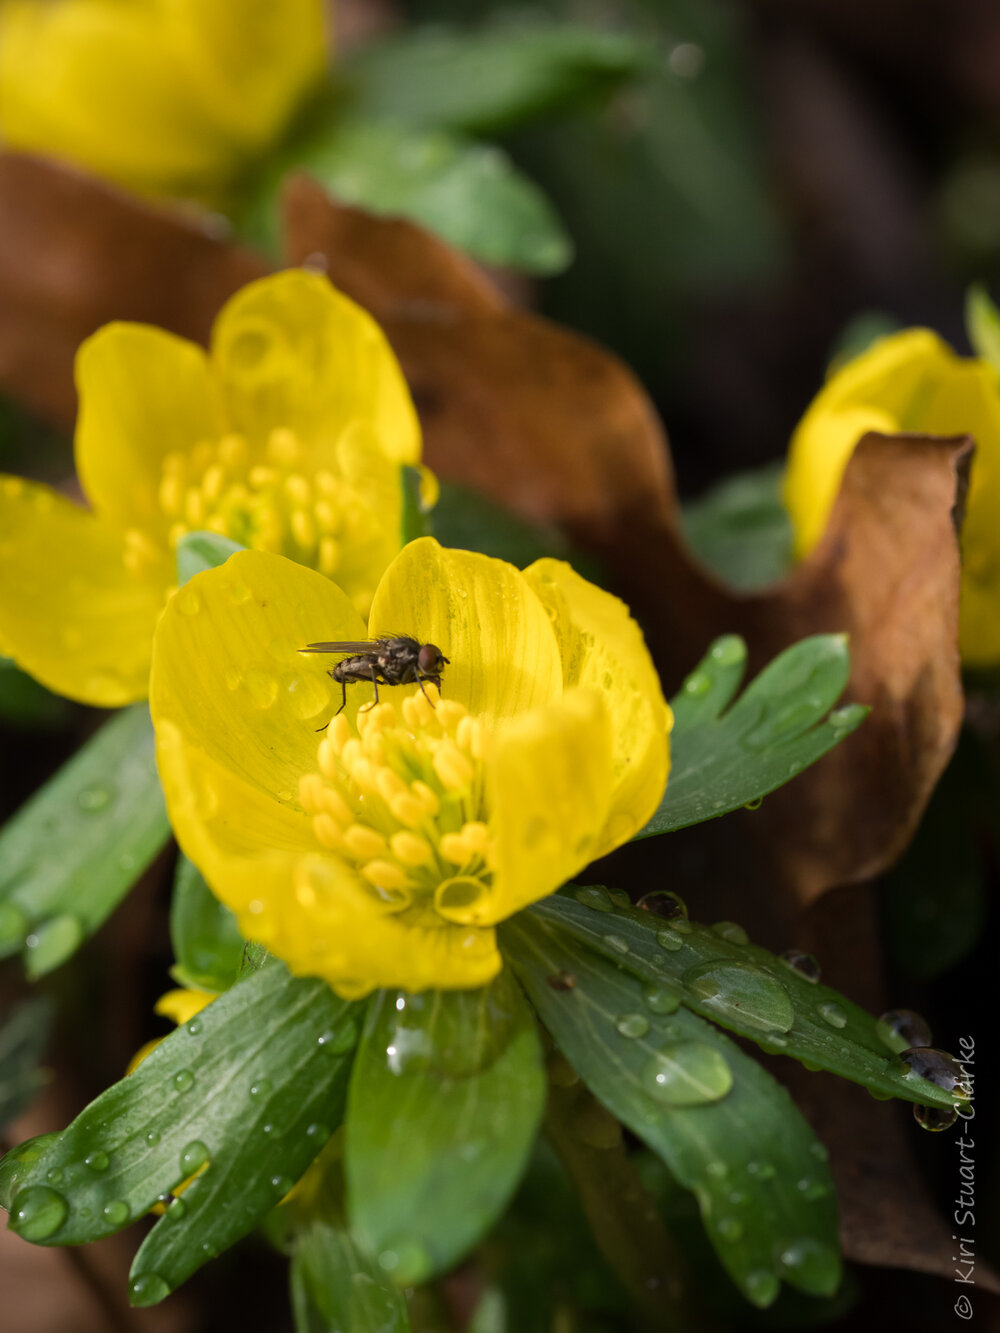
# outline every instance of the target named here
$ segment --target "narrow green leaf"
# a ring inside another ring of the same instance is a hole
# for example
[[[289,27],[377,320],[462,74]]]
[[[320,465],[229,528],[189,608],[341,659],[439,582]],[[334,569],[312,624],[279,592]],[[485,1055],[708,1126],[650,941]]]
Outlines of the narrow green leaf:
[[[98,928],[164,845],[170,832],[155,766],[153,732],[147,705],[137,704],[114,715],[13,817],[0,832],[0,958],[22,949],[28,975],[35,979],[61,964]]]
[[[752,682],[728,711],[722,711],[734,694],[745,668],[746,646],[736,635],[719,639],[688,678],[672,704],[675,722],[671,738],[671,772],[660,807],[637,836],[641,838],[668,832],[721,815],[762,798],[797,775],[857,728],[869,710],[857,703],[829,712],[847,684],[850,666],[846,636],[826,634],[807,638],[780,653]]]
[[[0,1029],[0,1130],[29,1106],[47,1079],[46,1072],[39,1067],[45,1051],[51,1027],[52,1003],[46,998],[33,998],[19,1005],[9,1016]]]
[[[404,1295],[374,1260],[361,1250],[344,1227],[319,1219],[299,1233],[292,1262],[292,1287],[297,1333],[409,1333],[410,1324]]]
[[[865,1086],[876,1093],[949,1109],[957,1103],[950,1094],[907,1071],[879,1035],[875,1018],[835,990],[811,980],[778,957],[748,942],[740,927],[728,922],[713,928],[692,923],[681,917],[664,919],[646,911],[616,907],[602,888],[579,889],[580,900],[561,894],[534,905],[529,914],[606,957],[648,984],[666,986],[685,1006],[759,1044],[765,1050],[787,1055]]]
[[[470,992],[434,991],[416,995],[382,991],[371,1002],[350,1088],[345,1163],[352,1230],[394,1280],[402,1284],[421,1281],[452,1266],[481,1238],[504,1208],[522,1174],[544,1108],[545,1086],[539,1041],[533,1018],[515,982],[505,972],[489,987]]]
[[[25,672],[19,669],[12,659],[0,655],[0,718],[10,725],[21,730],[44,730],[53,729],[65,723],[70,716],[71,708],[69,701],[52,693]]]
[[[351,1051],[357,1039],[358,1006],[339,999],[323,982],[291,977],[283,966],[273,963],[229,990],[188,1023],[171,1033],[130,1075],[103,1093],[49,1146],[21,1183],[12,1205],[11,1228],[28,1240],[47,1245],[77,1244],[109,1235],[144,1214],[159,1199],[207,1165],[148,1235],[133,1262],[131,1296],[134,1305],[156,1304],[207,1260],[236,1241],[284,1196],[325,1143],[342,1116]]]
[[[536,560],[545,557],[570,559],[569,545],[564,536],[554,528],[537,527],[468,488],[442,480],[439,500],[432,513],[432,533],[442,545],[466,550],[477,551],[508,561],[523,569]]]
[[[610,1111],[661,1156],[679,1182],[695,1192],[708,1237],[733,1280],[753,1303],[766,1307],[777,1297],[780,1279],[808,1293],[829,1295],[841,1278],[833,1188],[823,1149],[784,1088],[718,1030],[683,1008],[672,1009],[668,992],[650,987],[574,938],[555,920],[524,912],[502,927],[503,946],[556,1044],[593,1093]],[[572,976],[574,985],[553,985],[550,978]]]
[[[567,24],[506,22],[472,32],[439,27],[419,29],[368,46],[341,67],[356,115],[394,119],[409,126],[454,130],[469,133],[496,134],[543,116],[599,101],[633,73],[650,63],[651,56],[634,36]]]
[[[209,531],[199,531],[185,534],[178,543],[176,549],[176,560],[179,586],[183,586],[194,575],[224,563],[231,555],[245,548],[238,543],[220,534]]]
[[[177,865],[170,911],[170,932],[176,963],[170,973],[183,985],[220,992],[229,988],[241,974],[245,943],[239,932],[234,914],[213,895],[200,871],[181,853]]]
[[[280,184],[288,170],[305,170],[340,201],[378,214],[402,216],[414,221],[483,262],[541,274],[558,272],[569,263],[573,251],[568,237],[542,190],[519,172],[501,149],[463,140],[443,132],[412,131],[388,122],[333,120],[321,125],[310,137],[295,144],[286,158],[261,179],[240,225],[245,238],[273,252],[278,244]]]
[[[696,500],[685,504],[682,511],[683,530],[687,541],[698,557],[710,570],[735,589],[754,589],[778,580],[789,571],[793,563],[791,522],[782,500],[783,465],[769,465],[763,468],[730,477]]]
[[[967,333],[975,354],[1000,370],[1000,312],[983,285],[973,283],[967,291],[965,313]]]

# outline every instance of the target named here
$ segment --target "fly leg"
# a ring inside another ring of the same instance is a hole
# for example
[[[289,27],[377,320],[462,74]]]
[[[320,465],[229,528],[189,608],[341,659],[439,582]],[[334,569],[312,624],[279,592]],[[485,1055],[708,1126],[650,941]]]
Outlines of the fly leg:
[[[336,717],[343,711],[346,706],[347,701],[346,688],[346,681],[341,680],[342,688],[342,703],[340,707],[333,716]],[[330,723],[333,719],[331,718],[329,722],[321,727],[316,729],[317,733],[323,732],[329,727]],[[326,673],[333,677],[333,671]]]
[[[379,699],[378,688],[377,669],[373,664],[370,668],[370,674],[374,690],[374,701],[370,704],[366,706],[364,711],[368,711],[378,705]]]
[[[423,683],[424,679],[430,679],[430,677],[425,675],[417,666],[417,682],[421,692],[432,708],[435,708],[433,701],[427,694]]]

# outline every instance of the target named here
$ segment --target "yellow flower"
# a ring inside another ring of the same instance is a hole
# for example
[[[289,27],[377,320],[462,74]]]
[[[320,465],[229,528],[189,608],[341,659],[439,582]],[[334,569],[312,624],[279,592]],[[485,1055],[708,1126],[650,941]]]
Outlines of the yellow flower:
[[[0,0],[0,136],[8,147],[66,160],[113,182],[149,196],[176,196],[212,202],[219,200],[251,161],[277,141],[321,78],[326,60],[323,0],[282,0],[282,4],[243,0]]]
[[[581,869],[637,833],[657,806],[667,777],[670,715],[640,631],[621,601],[588,583],[561,562],[541,559],[523,573],[498,559],[443,548],[427,537],[407,545],[389,567],[374,596],[370,634],[404,634],[437,645],[450,660],[433,703],[416,686],[383,688],[376,708],[368,685],[351,684],[346,708],[317,736],[341,699],[323,660],[296,651],[310,641],[366,638],[364,622],[335,584],[294,563],[264,553],[242,552],[190,581],[168,604],[156,634],[151,690],[159,769],[177,839],[220,899],[235,912],[244,937],[257,939],[299,974],[323,976],[339,994],[354,998],[380,986],[469,988],[486,984],[501,967],[493,927],[516,911],[551,893]]]
[[[178,988],[167,992],[161,996],[154,1007],[154,1012],[170,1019],[178,1026],[190,1021],[218,996],[216,992],[187,988]],[[127,1075],[132,1073],[138,1066],[165,1038],[157,1037],[147,1042],[132,1056],[126,1071]]]
[[[817,544],[826,526],[848,461],[857,442],[868,430],[883,433],[914,432],[949,436],[967,434],[975,438],[976,448],[962,534],[963,566],[960,636],[963,658],[971,665],[986,665],[1000,660],[1000,527],[996,522],[1000,500],[1000,378],[987,362],[959,357],[931,331],[914,328],[880,340],[873,347],[834,373],[809,407],[792,437],[785,482],[785,501],[794,525],[796,554],[803,557]]]
[[[230,299],[215,323],[210,352],[153,327],[122,323],[106,326],[85,343],[76,358],[80,408],[75,442],[77,470],[92,511],[82,509],[48,487],[12,477],[0,478],[0,649],[55,692],[98,706],[117,706],[146,697],[153,628],[176,578],[173,549],[187,530],[213,529],[246,546],[283,553],[334,578],[366,613],[379,578],[401,545],[404,499],[400,467],[420,462],[420,428],[402,373],[384,337],[369,315],[315,274],[294,270],[253,282]]]

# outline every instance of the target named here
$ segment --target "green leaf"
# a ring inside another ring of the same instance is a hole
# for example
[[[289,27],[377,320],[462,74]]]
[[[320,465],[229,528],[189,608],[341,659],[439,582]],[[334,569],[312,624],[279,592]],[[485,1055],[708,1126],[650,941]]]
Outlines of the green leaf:
[[[727,709],[741,682],[746,662],[746,646],[738,636],[721,637],[687,679],[672,704],[675,722],[671,738],[671,768],[667,787],[658,809],[637,837],[642,838],[683,828],[724,814],[759,799],[789,781],[856,729],[869,710],[855,703],[829,713],[847,683],[850,666],[846,635],[826,635],[810,636],[782,652],[750,684],[735,703]]]
[[[573,255],[570,240],[542,191],[515,168],[503,150],[470,142],[442,132],[413,131],[388,122],[334,120],[320,126],[310,137],[297,143],[259,182],[240,225],[246,239],[274,253],[278,249],[280,184],[288,171],[299,169],[308,173],[341,202],[384,215],[398,215],[414,221],[482,262],[544,274],[564,269]]]
[[[52,693],[26,673],[19,669],[12,659],[0,656],[0,717],[5,722],[19,729],[52,729],[64,724],[70,716],[71,706],[67,700]]]
[[[569,559],[569,543],[556,528],[535,526],[476,492],[451,482],[441,481],[439,499],[432,513],[432,532],[442,545],[459,549],[476,551],[509,561],[522,569],[538,559],[548,557]]]
[[[682,516],[684,534],[694,552],[706,567],[732,587],[745,590],[759,588],[784,576],[792,568],[792,528],[782,497],[783,465],[769,465],[727,479],[696,500],[683,505]]]
[[[966,329],[975,354],[1000,370],[1000,313],[983,285],[973,284],[967,291],[965,310]]]
[[[523,1171],[544,1108],[545,1086],[538,1035],[533,1019],[515,982],[505,972],[490,986],[474,991],[435,991],[414,995],[382,990],[371,1003],[351,1083],[347,1121],[345,1168],[352,1228],[361,1243],[378,1256],[381,1267],[401,1285],[421,1281],[452,1266],[483,1236],[504,1208]]]
[[[769,1052],[777,1052],[861,1084],[881,1095],[948,1109],[958,1103],[947,1092],[907,1071],[878,1033],[875,1018],[835,990],[813,981],[770,952],[748,942],[742,928],[728,921],[713,927],[698,925],[682,917],[665,919],[650,912],[616,906],[603,888],[576,889],[576,897],[554,895],[531,908],[529,914],[608,958],[649,985],[665,985],[686,1007],[750,1039]]]
[[[572,937],[559,921],[530,912],[521,914],[501,928],[504,948],[556,1044],[593,1093],[619,1119],[662,1157],[680,1183],[695,1192],[708,1236],[734,1282],[755,1305],[767,1306],[777,1297],[781,1277],[802,1291],[828,1296],[841,1278],[833,1188],[823,1149],[784,1088],[718,1030],[682,1008],[671,1008],[671,996],[665,989],[644,987],[641,981]],[[551,978],[569,976],[575,984],[552,985]]]
[[[52,1016],[52,1003],[46,998],[33,998],[19,1005],[9,1016],[0,1029],[0,1130],[24,1111],[47,1081],[46,1072],[39,1068],[49,1038]]]
[[[62,963],[97,929],[164,845],[170,833],[155,765],[153,731],[146,703],[119,711],[13,816],[0,833],[0,958],[21,950],[29,977],[38,978]]]
[[[222,564],[234,553],[244,549],[240,544],[220,534],[209,531],[199,531],[185,534],[178,543],[176,549],[176,560],[179,586],[183,586],[193,575]]]
[[[472,32],[439,27],[420,29],[370,45],[342,65],[340,72],[351,94],[353,113],[370,118],[390,118],[408,126],[493,135],[543,116],[602,100],[624,80],[651,62],[651,56],[634,36],[575,25],[537,22],[528,24],[505,22]]]
[[[351,1051],[357,1038],[358,1006],[338,998],[322,981],[293,978],[276,962],[231,988],[187,1024],[171,1033],[130,1075],[103,1093],[51,1144],[24,1178],[12,1204],[11,1228],[30,1241],[50,1245],[78,1244],[115,1233],[208,1164],[147,1236],[132,1265],[132,1304],[155,1304],[211,1257],[235,1242],[283,1197],[323,1146],[342,1116]]]
[[[404,1295],[378,1265],[358,1247],[344,1226],[319,1219],[299,1233],[291,1268],[292,1301],[297,1333],[409,1333],[410,1324]]]
[[[226,990],[235,983],[241,972],[245,943],[239,932],[234,914],[213,895],[200,871],[182,854],[178,860],[170,911],[170,936],[177,962],[170,972],[182,985],[219,992]]]

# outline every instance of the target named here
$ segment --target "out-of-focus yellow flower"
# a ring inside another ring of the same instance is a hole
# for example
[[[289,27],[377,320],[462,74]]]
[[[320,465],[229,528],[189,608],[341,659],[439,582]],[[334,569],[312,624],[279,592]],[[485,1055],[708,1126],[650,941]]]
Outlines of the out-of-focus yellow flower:
[[[322,661],[296,652],[309,641],[365,638],[365,623],[335,584],[296,564],[264,553],[244,551],[193,579],[169,601],[156,634],[151,689],[159,768],[173,825],[182,847],[237,918],[244,936],[258,940],[300,974],[322,976],[341,995],[355,998],[381,986],[469,988],[486,984],[500,969],[495,923],[553,892],[587,864],[633,836],[655,810],[666,782],[671,715],[640,632],[624,604],[557,561],[541,559],[523,573],[502,561],[442,547],[425,537],[406,546],[388,568],[371,606],[370,634],[408,634],[439,647],[450,661],[433,705],[416,686],[385,688],[376,708],[369,688],[357,683],[317,744],[317,729],[341,698]]]
[[[117,706],[146,697],[153,626],[176,579],[173,548],[188,530],[214,530],[250,547],[282,553],[335,579],[365,614],[380,577],[402,543],[404,493],[401,466],[419,463],[421,445],[418,421],[398,363],[373,319],[318,275],[296,269],[254,282],[230,299],[215,323],[210,352],[148,325],[107,325],[84,344],[76,360],[80,405],[75,460],[90,512],[45,486],[12,477],[0,478],[0,650],[55,692],[98,706]]]
[[[154,1012],[170,1019],[178,1026],[188,1022],[217,997],[217,992],[186,988],[178,988],[167,992],[158,1000],[154,1007]],[[131,1074],[138,1066],[165,1038],[159,1037],[146,1042],[135,1054],[129,1062],[126,1073]]]
[[[278,140],[321,78],[327,55],[323,0],[48,0],[0,0],[0,138],[10,147],[66,160],[117,184],[150,196],[174,196],[218,203],[252,161]]]
[[[985,666],[1000,660],[1000,437],[1000,376],[984,361],[959,357],[929,330],[913,329],[886,338],[833,374],[806,412],[792,438],[785,481],[785,500],[794,525],[796,554],[803,557],[816,545],[824,531],[848,461],[858,440],[869,431],[884,433],[914,432],[941,435],[970,434],[977,442],[962,534],[963,566],[960,636],[963,658],[971,665]]]

